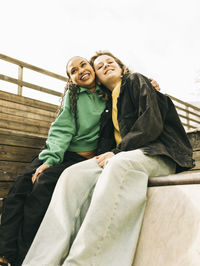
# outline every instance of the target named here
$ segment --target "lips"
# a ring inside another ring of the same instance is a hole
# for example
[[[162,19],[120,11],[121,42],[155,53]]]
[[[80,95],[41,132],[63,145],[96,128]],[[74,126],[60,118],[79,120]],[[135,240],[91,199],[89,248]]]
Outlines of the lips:
[[[83,74],[80,78],[80,80],[85,81],[89,79],[90,77],[90,73],[87,73]]]
[[[104,76],[105,75],[109,72],[111,72],[115,70],[113,69],[108,69],[104,72]]]

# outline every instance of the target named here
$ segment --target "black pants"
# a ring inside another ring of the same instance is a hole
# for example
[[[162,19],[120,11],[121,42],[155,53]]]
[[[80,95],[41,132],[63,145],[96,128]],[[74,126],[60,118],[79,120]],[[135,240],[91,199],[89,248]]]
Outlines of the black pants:
[[[43,162],[37,158],[33,160],[29,167],[28,166],[23,174],[17,178],[15,183],[6,197],[4,198],[3,203],[0,231],[0,256],[4,256],[14,265],[21,265],[22,262],[31,244],[43,218],[49,204],[54,189],[58,179],[64,169],[78,162],[85,160],[85,158],[73,152],[66,152],[63,162],[60,164],[50,167],[40,174],[37,180],[33,185],[32,180],[32,176],[35,172],[35,171]]]

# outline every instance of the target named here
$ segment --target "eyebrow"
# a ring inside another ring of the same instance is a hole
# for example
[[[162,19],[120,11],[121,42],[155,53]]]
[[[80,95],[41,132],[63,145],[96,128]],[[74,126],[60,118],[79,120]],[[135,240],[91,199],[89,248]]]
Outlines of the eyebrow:
[[[77,68],[78,67],[74,67],[70,69],[70,73],[71,72]]]
[[[103,64],[102,60],[101,62],[100,62],[95,66],[100,66],[98,65]]]
[[[81,64],[87,62],[84,60],[79,63],[80,66]],[[70,72],[77,68],[78,67],[74,67],[72,68],[71,68]]]
[[[115,60],[111,58],[107,58],[105,61],[107,62],[111,60]],[[95,66],[100,66],[98,65],[103,64],[103,62],[101,61]]]

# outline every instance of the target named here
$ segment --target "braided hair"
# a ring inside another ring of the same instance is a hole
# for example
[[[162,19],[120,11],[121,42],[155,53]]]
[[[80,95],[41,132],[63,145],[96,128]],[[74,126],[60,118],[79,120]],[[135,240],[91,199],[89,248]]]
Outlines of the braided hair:
[[[65,84],[64,92],[62,96],[60,105],[57,112],[59,112],[62,107],[65,95],[67,91],[69,91],[70,105],[70,110],[73,116],[74,116],[76,126],[77,128],[77,120],[78,116],[77,105],[78,98],[80,90],[80,88],[79,86],[68,81],[67,82],[66,86]]]

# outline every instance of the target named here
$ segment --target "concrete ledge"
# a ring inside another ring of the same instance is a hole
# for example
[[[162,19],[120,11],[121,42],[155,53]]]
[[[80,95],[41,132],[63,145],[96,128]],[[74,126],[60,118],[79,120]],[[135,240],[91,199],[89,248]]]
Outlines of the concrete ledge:
[[[149,180],[148,186],[150,187],[157,186],[162,186],[177,185],[196,184],[200,184],[200,171],[186,171],[188,172],[184,172],[177,174],[166,176],[155,177],[151,177]]]
[[[143,223],[137,248],[134,261],[132,266],[199,266],[200,264],[200,189],[200,185],[182,185],[178,186],[150,187],[147,194],[147,203]]]

